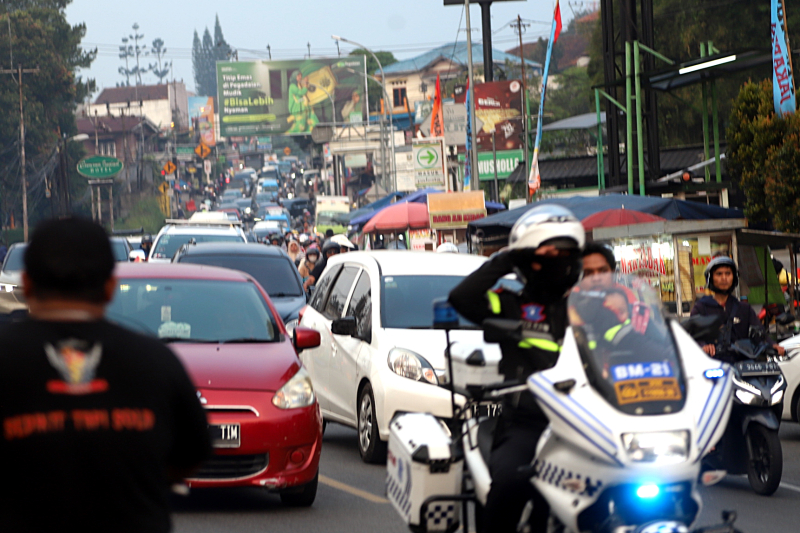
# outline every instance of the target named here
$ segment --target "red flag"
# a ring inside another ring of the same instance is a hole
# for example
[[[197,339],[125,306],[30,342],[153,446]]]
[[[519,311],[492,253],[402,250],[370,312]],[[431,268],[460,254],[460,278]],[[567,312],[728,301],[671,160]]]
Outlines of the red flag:
[[[553,43],[556,43],[562,28],[562,21],[560,8],[559,1],[557,0],[554,14],[555,28],[553,40]]]
[[[430,137],[444,137],[445,131],[444,129],[443,114],[440,81],[439,75],[437,74],[436,86],[433,106],[431,116]]]

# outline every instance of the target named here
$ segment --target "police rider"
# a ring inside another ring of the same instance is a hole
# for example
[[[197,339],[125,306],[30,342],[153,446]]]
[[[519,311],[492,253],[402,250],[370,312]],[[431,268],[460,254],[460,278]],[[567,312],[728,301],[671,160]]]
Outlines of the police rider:
[[[516,222],[510,233],[508,249],[498,253],[453,289],[448,300],[460,314],[477,325],[492,317],[521,320],[533,331],[551,336],[552,340],[540,338],[500,343],[503,355],[500,369],[506,380],[525,380],[530,374],[555,366],[567,324],[567,293],[578,280],[581,272],[581,253],[585,239],[584,230],[578,219],[568,210],[558,205],[543,205],[531,209]],[[484,531],[515,532],[526,502],[533,500],[534,506],[530,522],[533,531],[545,531],[549,512],[546,501],[518,471],[519,467],[531,464],[535,454],[536,444],[548,421],[528,391],[505,397],[502,412],[495,432],[489,464],[492,482],[484,513]],[[498,280],[511,273],[516,273],[525,286],[518,292],[506,289],[491,290]]]
[[[721,340],[725,345],[743,339],[748,339],[750,327],[763,328],[751,306],[732,295],[739,282],[738,268],[732,258],[725,256],[720,256],[711,260],[705,269],[706,287],[713,292],[713,296],[705,296],[699,299],[693,307],[690,314],[706,316],[715,315],[722,315],[726,321],[722,329]],[[736,357],[731,353],[722,353],[718,352],[715,344],[707,344],[702,346],[703,351],[710,356],[729,363],[735,362]],[[785,349],[777,344],[772,344],[781,356],[785,354]]]

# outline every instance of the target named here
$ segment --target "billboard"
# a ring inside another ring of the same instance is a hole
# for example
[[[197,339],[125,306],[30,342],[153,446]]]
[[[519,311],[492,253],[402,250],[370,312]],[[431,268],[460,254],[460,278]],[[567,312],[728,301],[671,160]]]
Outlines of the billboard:
[[[340,58],[317,58],[304,60],[282,61],[217,62],[218,92],[221,137],[280,134],[295,135],[309,135],[318,123],[337,124],[366,119],[366,62],[363,56]]]
[[[493,147],[491,133],[495,131],[496,150],[515,150],[521,148],[523,143],[522,132],[522,86],[520,81],[516,80],[482,83],[474,86],[476,123],[482,121],[482,128],[478,130],[477,137],[478,151],[492,151]],[[465,103],[466,93],[464,85],[455,88],[455,99],[457,103]]]
[[[214,119],[214,97],[198,96],[188,98],[188,105],[190,122],[200,134],[200,141],[210,147],[214,147],[216,143]]]

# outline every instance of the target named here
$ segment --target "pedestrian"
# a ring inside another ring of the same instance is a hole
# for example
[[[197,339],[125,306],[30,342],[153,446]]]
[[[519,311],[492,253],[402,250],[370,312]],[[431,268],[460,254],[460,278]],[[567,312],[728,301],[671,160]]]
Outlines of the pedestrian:
[[[288,248],[287,253],[295,265],[295,266],[299,266],[301,260],[303,259],[305,254],[297,241],[291,238],[288,243]]]
[[[206,418],[190,379],[176,356],[161,341],[126,330],[105,320],[104,313],[117,287],[113,272],[115,263],[108,237],[102,227],[85,219],[70,218],[39,223],[24,256],[23,289],[29,308],[29,318],[0,328],[0,417],[3,423],[0,453],[4,459],[3,479],[12,488],[0,501],[3,531],[168,532],[171,528],[168,498],[170,485],[190,476],[211,451]]]
[[[319,260],[320,256],[320,251],[316,244],[312,244],[307,248],[305,255],[298,268],[301,277],[304,284],[314,269],[316,264]]]

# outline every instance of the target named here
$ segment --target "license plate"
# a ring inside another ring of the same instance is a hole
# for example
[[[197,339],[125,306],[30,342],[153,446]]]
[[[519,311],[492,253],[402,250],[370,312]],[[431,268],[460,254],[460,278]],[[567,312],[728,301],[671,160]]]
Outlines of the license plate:
[[[502,403],[481,403],[479,404],[473,404],[469,411],[470,418],[477,418],[488,417],[492,418],[497,417],[502,413]]]
[[[209,430],[211,437],[213,446],[217,448],[236,448],[240,447],[241,439],[240,424],[221,424],[217,425],[209,425]]]
[[[742,376],[757,375],[768,375],[780,373],[780,369],[778,364],[774,362],[745,361],[735,364]]]

